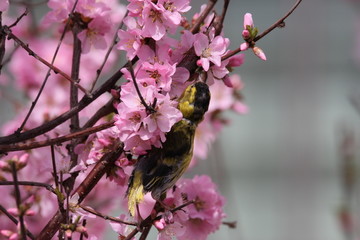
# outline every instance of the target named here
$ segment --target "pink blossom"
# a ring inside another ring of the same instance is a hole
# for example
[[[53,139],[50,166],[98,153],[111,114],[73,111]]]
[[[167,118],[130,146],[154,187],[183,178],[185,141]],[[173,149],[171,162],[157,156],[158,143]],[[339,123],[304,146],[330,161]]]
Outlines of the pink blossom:
[[[98,49],[106,49],[107,45],[105,38],[104,39],[105,34],[109,32],[111,28],[112,23],[111,25],[110,19],[101,17],[96,17],[88,24],[88,28],[84,30],[78,34],[78,37],[82,43],[82,53],[88,53],[90,50],[91,46],[93,46]]]
[[[193,158],[191,162],[191,166],[190,167],[194,166],[197,162],[197,159],[206,159],[206,158],[208,154],[209,148],[216,138],[218,133],[213,127],[212,124],[209,114],[207,114],[204,119],[199,125],[196,130],[196,132],[194,140],[194,149]]]
[[[143,201],[141,201],[138,205],[139,212],[136,212],[136,216],[134,216],[138,219],[146,219],[152,212],[156,203],[156,200],[153,199],[150,192],[146,194],[145,195]]]
[[[172,61],[177,62],[179,62],[183,57],[183,56],[187,50],[188,51],[192,46],[193,48],[194,39],[194,35],[189,31],[186,30],[182,33],[180,41],[178,41],[177,45],[175,48],[171,57]]]
[[[201,240],[206,239],[209,234],[217,230],[221,224],[222,220],[225,216],[223,208],[225,202],[224,197],[220,195],[215,184],[211,180],[209,176],[203,175],[201,176],[196,176],[192,179],[184,179],[180,180],[174,193],[174,197],[177,201],[177,205],[183,204],[183,198],[187,201],[195,200],[195,203],[187,206],[181,211],[176,212],[174,216],[176,221],[180,223],[184,228],[185,232],[180,236],[176,237],[181,240],[190,239],[197,239]]]
[[[124,150],[126,151],[130,151],[132,154],[137,155],[142,155],[147,153],[146,151],[150,149],[151,149],[152,146],[150,141],[145,141],[141,138],[139,134],[135,133],[131,133],[126,139],[124,142]]]
[[[233,89],[226,86],[220,81],[215,81],[213,85],[210,86],[211,98],[208,111],[211,112],[218,110],[226,110],[230,108],[233,103],[234,103],[235,99],[233,95]]]
[[[228,45],[228,43],[225,38],[221,36],[217,36],[210,42],[208,38],[205,34],[201,33],[195,35],[194,47],[195,49],[196,55],[200,57],[200,61],[201,65],[205,71],[208,71],[210,66],[210,61],[216,65],[216,66],[220,66],[221,64],[221,57],[225,52]]]
[[[127,57],[131,60],[134,58],[142,45],[140,35],[140,29],[136,27],[136,22],[134,18],[126,17],[128,18],[124,19],[124,23],[129,27],[126,31],[120,29],[118,32],[119,42],[117,45],[118,49],[123,50],[127,52]]]
[[[250,31],[246,29],[242,31],[242,35],[244,39],[249,39],[251,36],[250,32],[248,32]]]
[[[140,16],[142,12],[144,7],[144,3],[149,0],[128,0],[129,2],[128,6],[127,4],[127,8],[129,11],[129,16],[136,17]]]
[[[172,80],[171,89],[169,93],[171,98],[179,98],[185,89],[190,83],[191,82],[186,82],[189,78],[190,74],[188,70],[185,68],[181,67],[177,67],[176,70],[176,71],[172,77]]]
[[[22,169],[27,165],[28,161],[30,155],[27,153],[21,153],[20,158],[18,154],[13,154],[13,156],[10,155],[9,158],[4,161],[5,160],[1,159],[0,164],[0,170],[8,172],[12,172],[11,163],[15,163],[15,167],[17,171],[18,170]]]
[[[243,51],[247,50],[249,47],[249,43],[247,42],[245,42],[240,45],[240,50]]]
[[[236,55],[235,55],[229,58],[228,66],[233,67],[238,67],[242,65],[244,63],[245,59],[245,55],[243,54],[238,54]]]
[[[210,86],[213,84],[215,80],[222,80],[226,77],[229,72],[229,71],[227,67],[228,63],[228,60],[224,60],[226,61],[222,61],[220,66],[216,66],[216,65],[211,66],[209,72],[208,70],[208,75],[207,82]]]
[[[160,220],[164,225],[162,229],[158,229],[160,230],[158,236],[157,235],[157,240],[171,240],[175,237],[179,238],[180,237],[184,234],[186,230],[184,226],[177,222],[175,222],[171,224],[165,224],[163,219]]]
[[[229,81],[229,86],[230,84],[232,89],[233,88],[236,90],[240,90],[244,88],[244,84],[239,75],[238,74],[234,74],[227,78],[227,81]]]
[[[9,4],[9,0],[2,0],[0,3],[0,12],[3,12],[8,10]]]
[[[173,13],[177,12],[182,13],[184,13],[190,10],[191,8],[191,6],[189,6],[190,1],[188,0],[159,0],[158,3],[159,4],[163,5],[166,10]]]
[[[162,90],[166,92],[170,91],[171,87],[172,79],[171,77],[175,74],[176,68],[175,64],[172,65],[166,62],[162,64],[158,63],[151,64],[147,62],[142,63],[144,64],[139,65],[140,67],[138,71],[137,72],[136,76],[140,84],[152,85],[157,87],[157,89]]]
[[[106,3],[106,1],[100,0],[79,0],[76,6],[76,12],[78,12],[85,16],[95,19],[99,17],[99,16],[103,17],[107,15],[111,9],[110,8]],[[73,7],[75,2],[76,1],[73,0],[69,1],[69,7]]]
[[[244,24],[244,29],[247,29],[248,26],[252,28],[254,27],[253,19],[252,18],[252,14],[250,13],[246,13],[244,16],[244,21],[243,26]]]
[[[250,111],[249,110],[248,106],[243,103],[243,102],[238,101],[236,102],[232,105],[232,109],[236,112],[240,114],[246,114]]]
[[[133,228],[128,225],[111,221],[109,223],[112,229],[119,234],[119,239],[125,239],[125,237],[129,235],[132,232]],[[125,221],[129,221],[129,220],[125,214],[121,214],[119,217],[119,219]],[[135,240],[134,236],[133,238],[129,239],[130,240]]]
[[[172,126],[177,122],[181,120],[182,116],[181,112],[175,107],[174,106],[174,102],[170,100],[170,99],[169,95],[164,96],[159,94],[158,96],[157,94],[157,104],[155,110],[156,112],[149,115],[145,118],[144,118],[143,122],[150,133],[151,132],[156,132],[154,131],[159,130],[162,132],[169,132]]]
[[[8,208],[7,211],[14,216],[17,216],[15,217],[19,216],[19,212],[18,208]],[[23,213],[23,215],[28,216],[34,216],[35,214],[36,213],[32,210],[28,209]]]
[[[18,240],[20,238],[19,234],[10,230],[1,230],[0,233],[5,237],[7,237],[7,239],[12,240]]]
[[[142,35],[145,37],[150,37],[154,39],[155,40],[159,40],[165,35],[167,26],[165,25],[171,23],[166,20],[164,14],[163,16],[164,10],[164,8],[162,8],[155,4],[151,2],[145,2],[144,7],[142,14],[143,27],[142,31]]]
[[[52,23],[59,22],[57,23],[64,21],[66,18],[67,20],[68,15],[70,12],[68,8],[67,7],[67,2],[62,0],[52,0],[48,1],[48,7],[53,10],[49,12],[44,16],[43,23],[46,25],[48,25]]]
[[[159,40],[165,35],[166,31],[175,32],[176,26],[180,25],[182,17],[180,13],[187,12],[190,8],[188,5],[190,1],[182,0],[180,1],[158,1],[156,4],[151,1],[146,1],[144,4],[141,19],[143,23],[143,30],[142,34],[146,37],[151,37],[156,40]]]
[[[116,121],[115,125],[119,128],[119,139],[125,143],[124,149],[143,154],[145,150],[149,150],[151,145],[158,147],[165,141],[165,133],[170,131],[172,125],[181,119],[182,115],[180,111],[175,107],[177,103],[171,100],[168,94],[164,95],[158,92],[157,88],[153,85],[147,85],[155,82],[150,82],[146,83],[144,79],[144,75],[149,75],[149,72],[144,71],[140,76],[139,87],[141,94],[148,106],[152,106],[155,108],[155,112],[148,112],[137,94],[133,83],[129,82],[123,85],[121,93],[121,101],[117,107],[119,115],[116,116]],[[148,63],[144,64],[146,68],[153,65]]]
[[[254,46],[256,47],[253,47],[253,51],[255,55],[259,57],[261,59],[265,61],[266,61],[266,56],[262,49],[258,47]]]
[[[81,160],[78,165],[77,165],[70,171],[73,172],[78,171],[82,171],[86,170],[88,166],[93,164],[99,161],[103,155],[113,149],[113,144],[116,143],[115,139],[119,138],[119,130],[115,125],[114,127],[106,129],[91,135],[84,144],[79,144],[75,147],[74,151],[79,155],[79,159]]]

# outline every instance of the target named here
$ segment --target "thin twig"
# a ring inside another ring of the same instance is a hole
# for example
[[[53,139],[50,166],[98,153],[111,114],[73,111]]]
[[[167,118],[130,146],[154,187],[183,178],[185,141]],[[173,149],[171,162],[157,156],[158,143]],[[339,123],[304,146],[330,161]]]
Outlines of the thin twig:
[[[81,232],[81,234],[79,240],[83,240],[84,236],[84,232]],[[85,227],[87,222],[86,221],[86,217],[83,221],[82,226]]]
[[[59,206],[60,211],[64,211],[63,202],[63,194],[60,189],[59,176],[58,178],[56,163],[55,156],[54,145],[51,145],[51,156],[52,160],[53,174],[56,190],[55,194],[57,195],[58,206]],[[59,192],[60,190],[60,194]]]
[[[51,148],[51,157],[52,161],[53,173],[54,180],[56,189],[59,189],[59,179],[57,174],[57,170],[55,156],[54,146],[52,143]]]
[[[82,44],[79,38],[78,39],[78,35],[82,30],[80,24],[81,20],[79,14],[72,14],[71,17],[74,24],[72,28],[73,38],[73,54],[72,59],[71,78],[73,79],[79,79],[80,69],[80,62],[81,58]],[[78,154],[76,154],[74,150],[76,145],[77,140],[72,138],[67,146],[68,152],[70,156],[70,169],[74,167],[78,162]],[[70,86],[70,109],[78,105],[78,90],[73,82]],[[70,132],[73,133],[79,130],[80,126],[79,113],[77,113],[70,118]],[[71,180],[72,184],[69,184],[67,191],[72,191],[75,180],[78,174],[73,172],[71,175]],[[77,80],[78,84],[79,80]]]
[[[201,14],[196,20],[195,24],[191,27],[190,32],[193,33],[193,34],[198,32],[200,28],[200,27],[205,19],[209,14],[214,7],[217,1],[218,0],[209,0],[209,2],[206,7],[204,11]]]
[[[151,229],[152,225],[148,225],[150,226],[145,227],[141,235],[140,236],[139,240],[145,240],[147,237]]]
[[[148,105],[145,101],[139,89],[136,79],[131,61],[129,61],[129,68],[128,68],[130,72],[133,82],[134,85],[137,93],[139,97],[141,102],[146,109],[147,112],[152,113],[156,112],[156,111],[153,107]]]
[[[5,50],[6,36],[7,35],[2,32],[2,12],[0,12],[0,73],[1,75],[1,71],[4,64],[3,61],[3,57],[4,59],[6,48]]]
[[[137,226],[137,223],[131,222],[127,222],[115,217],[105,215],[91,208],[85,206],[79,205],[79,207],[80,207],[87,212],[91,213],[92,214],[102,218],[106,220],[109,220],[113,222],[124,224],[128,225]]]
[[[139,231],[139,229],[138,228],[134,228],[132,232],[127,236],[126,236],[124,240],[131,240]]]
[[[20,237],[21,239],[26,240],[26,230],[24,220],[24,213],[21,206],[21,197],[18,180],[17,175],[17,171],[15,162],[12,161],[11,164],[12,174],[14,183],[13,181],[13,183],[15,190],[15,197],[17,208],[19,213],[20,231]]]
[[[18,134],[12,134],[4,137],[0,137],[0,144],[8,144],[25,141],[29,139],[34,138],[47,132],[51,130],[56,127],[70,118],[75,114],[79,112],[86,107],[100,96],[105,92],[110,90],[115,84],[123,75],[123,73],[117,70],[113,76],[112,76],[105,82],[93,93],[93,97],[91,98],[85,95],[75,107],[64,113],[52,120],[45,123],[40,126]],[[135,57],[132,61],[132,65],[139,59]],[[128,63],[123,66],[123,67],[127,67]]]
[[[256,42],[258,41],[269,33],[276,28],[284,23],[284,20],[293,13],[293,12],[299,5],[302,1],[303,0],[298,0],[295,4],[286,14],[267,29],[259,35],[256,37],[255,37],[253,41]],[[221,58],[222,61],[231,57],[240,52],[241,52],[241,49],[239,48],[229,52]]]
[[[89,97],[93,96],[83,87],[75,80],[73,79],[61,70],[55,66],[51,64],[44,59],[38,55],[32,50],[29,48],[28,44],[26,44],[15,35],[14,35],[9,27],[5,26],[2,28],[7,35],[8,39],[12,39],[18,44],[33,57],[51,69],[57,74],[59,74],[72,83],[85,94]]]
[[[18,220],[10,213],[7,211],[5,207],[3,207],[0,203],[0,211],[4,213],[11,221],[17,225],[18,224]]]
[[[0,204],[0,212],[2,212],[16,225],[18,224],[18,220],[13,216]],[[26,230],[26,235],[33,240],[35,239],[35,237],[30,231]]]
[[[215,29],[216,29],[215,35],[217,36],[217,35],[221,34],[221,32],[223,28],[223,23],[225,19],[230,1],[231,0],[224,0],[224,3],[222,12],[221,16],[217,18],[216,22],[215,26],[216,25]]]
[[[193,200],[190,200],[192,201],[189,201],[177,207],[170,210],[172,213],[182,209],[183,208],[187,206],[195,203],[197,201]]]
[[[39,90],[34,100],[31,105],[29,110],[21,125],[17,130],[16,132],[19,133],[22,131],[25,125],[33,111],[40,97],[51,74],[50,74],[52,69],[50,68],[49,67],[45,77],[45,78],[41,85]],[[69,25],[70,21],[70,19],[67,19],[65,26],[63,30],[59,41],[51,61],[51,65],[53,66],[54,64],[61,45],[66,33],[66,31]],[[71,12],[72,14],[75,9],[76,3],[75,3]]]
[[[105,154],[96,164],[89,174],[88,174],[84,180],[74,192],[72,195],[73,197],[76,193],[79,197],[78,204],[80,204],[90,192],[94,188],[98,182],[110,169],[110,168],[114,166],[114,162],[119,158],[123,151],[123,147],[122,143],[119,143],[114,146],[114,151]],[[65,216],[58,210],[48,223],[43,229],[37,238],[39,240],[44,240],[51,239],[55,233],[59,230],[61,223],[65,220]]]
[[[90,87],[90,92],[92,92],[97,82],[104,67],[113,48],[117,42],[117,36],[118,30],[120,30],[123,26],[124,22],[122,20],[120,24],[118,27],[115,32],[115,34],[113,38],[112,42],[107,52],[101,65],[99,69],[97,69],[96,73],[96,77],[92,84],[91,89]],[[128,11],[126,11],[126,12],[123,18],[124,18],[128,15]]]
[[[53,145],[58,145],[64,142],[69,141],[76,138],[80,138],[91,134],[111,127],[114,126],[114,121],[106,123],[100,125],[82,130],[63,136],[51,139],[41,141],[25,143],[18,143],[6,145],[0,145],[0,152],[9,152],[23,150],[27,150],[42,147]]]
[[[229,222],[224,222],[226,221],[223,222],[221,223],[227,226],[232,229],[235,229],[237,226],[237,221]]]
[[[21,19],[27,15],[29,12],[27,7],[25,11],[25,12],[20,15],[15,21],[14,23],[7,27],[11,28],[17,25]]]
[[[83,130],[84,129],[92,127],[97,121],[103,117],[107,116],[107,115],[112,113],[116,111],[116,110],[114,107],[113,100],[115,99],[111,98],[107,103],[97,110],[97,112],[83,125],[81,129]]]
[[[5,186],[9,185],[13,185],[15,186],[16,184],[24,186],[31,186],[42,187],[51,192],[55,194],[56,194],[55,189],[50,185],[45,183],[29,181],[16,181],[18,182],[12,181],[0,181],[0,185],[4,185]]]
[[[285,16],[281,18],[271,26],[262,33],[254,38],[255,43],[256,42],[265,36],[273,30],[284,23],[284,20],[294,12],[294,11],[299,5],[302,1],[303,0],[298,0],[295,4]]]

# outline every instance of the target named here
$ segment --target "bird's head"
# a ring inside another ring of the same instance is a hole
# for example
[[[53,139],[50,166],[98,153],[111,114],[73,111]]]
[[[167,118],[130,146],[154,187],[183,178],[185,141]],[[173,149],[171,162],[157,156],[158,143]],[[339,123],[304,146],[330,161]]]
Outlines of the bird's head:
[[[188,86],[183,93],[179,99],[179,103],[178,108],[182,113],[183,117],[191,121],[196,124],[202,121],[204,115],[208,109],[209,104],[210,100],[210,92],[207,84],[201,82],[197,82]]]

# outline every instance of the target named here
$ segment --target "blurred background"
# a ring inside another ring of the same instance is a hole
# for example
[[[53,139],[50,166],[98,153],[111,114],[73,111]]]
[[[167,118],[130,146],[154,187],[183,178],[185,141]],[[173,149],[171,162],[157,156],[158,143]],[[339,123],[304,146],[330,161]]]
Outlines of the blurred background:
[[[251,51],[246,52],[246,63],[236,70],[245,84],[243,91],[245,102],[251,109],[247,115],[228,114],[231,124],[225,128],[209,155],[209,160],[203,161],[188,175],[205,173],[211,175],[228,202],[225,210],[228,216],[226,221],[237,221],[237,228],[232,230],[223,225],[218,233],[210,235],[210,239],[268,240],[353,240],[353,236],[344,232],[339,220],[339,210],[343,205],[352,211],[358,236],[360,236],[360,186],[355,180],[342,184],[342,167],[359,164],[360,128],[360,81],[359,73],[360,57],[360,1],[332,0],[304,0],[299,7],[286,21],[286,28],[276,29],[256,44],[265,51],[268,60],[264,62],[253,55]],[[242,41],[243,15],[247,12],[252,13],[255,24],[261,32],[285,14],[294,4],[296,0],[241,0],[232,0],[225,24],[225,36],[231,39],[233,49],[237,48]],[[6,102],[0,101],[1,112],[9,112],[10,107]],[[192,1],[194,13],[204,1]],[[11,119],[10,115],[1,114],[0,123]],[[219,0],[218,10],[223,2]],[[345,214],[342,219],[347,219]]]
[[[264,62],[255,57],[251,51],[247,52],[245,64],[237,70],[245,84],[243,91],[246,104],[251,108],[247,115],[239,116],[234,114],[230,115],[231,124],[224,129],[211,154],[211,163],[204,161],[194,172],[204,171],[211,174],[220,187],[220,191],[229,199],[226,211],[229,221],[238,221],[237,230],[229,229],[224,226],[210,239],[275,240],[330,240],[355,239],[351,234],[345,235],[338,218],[340,206],[349,205],[357,221],[357,239],[360,239],[360,203],[359,184],[355,185],[356,191],[347,195],[343,185],[341,167],[345,164],[351,165],[353,160],[359,164],[360,128],[359,108],[353,107],[360,101],[360,78],[359,74],[360,54],[360,1],[332,0],[304,0],[296,11],[285,21],[286,27],[282,29],[276,29],[256,44],[266,52],[268,60]],[[276,0],[266,1],[254,0],[252,1],[232,1],[225,27],[225,36],[231,39],[232,47],[236,48],[241,41],[241,34],[243,15],[247,12],[252,13],[255,25],[261,32],[286,13],[296,1]],[[356,156],[349,160],[344,154]]]

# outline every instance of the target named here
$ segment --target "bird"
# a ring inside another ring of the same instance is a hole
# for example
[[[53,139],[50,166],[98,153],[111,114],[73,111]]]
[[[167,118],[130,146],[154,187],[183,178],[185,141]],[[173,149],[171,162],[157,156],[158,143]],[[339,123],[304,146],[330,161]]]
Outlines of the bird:
[[[162,204],[161,200],[168,189],[172,188],[180,177],[184,174],[190,163],[192,158],[195,132],[198,125],[203,119],[208,109],[210,100],[210,93],[208,85],[206,83],[198,81],[188,86],[179,98],[177,108],[181,111],[183,118],[172,126],[171,130],[166,135],[166,139],[160,148],[156,147],[152,147],[145,155],[139,156],[129,179],[128,186],[126,193],[126,197],[128,197],[128,208],[131,216],[135,216],[135,211],[138,205],[143,199],[146,193],[151,192],[152,198]]]

